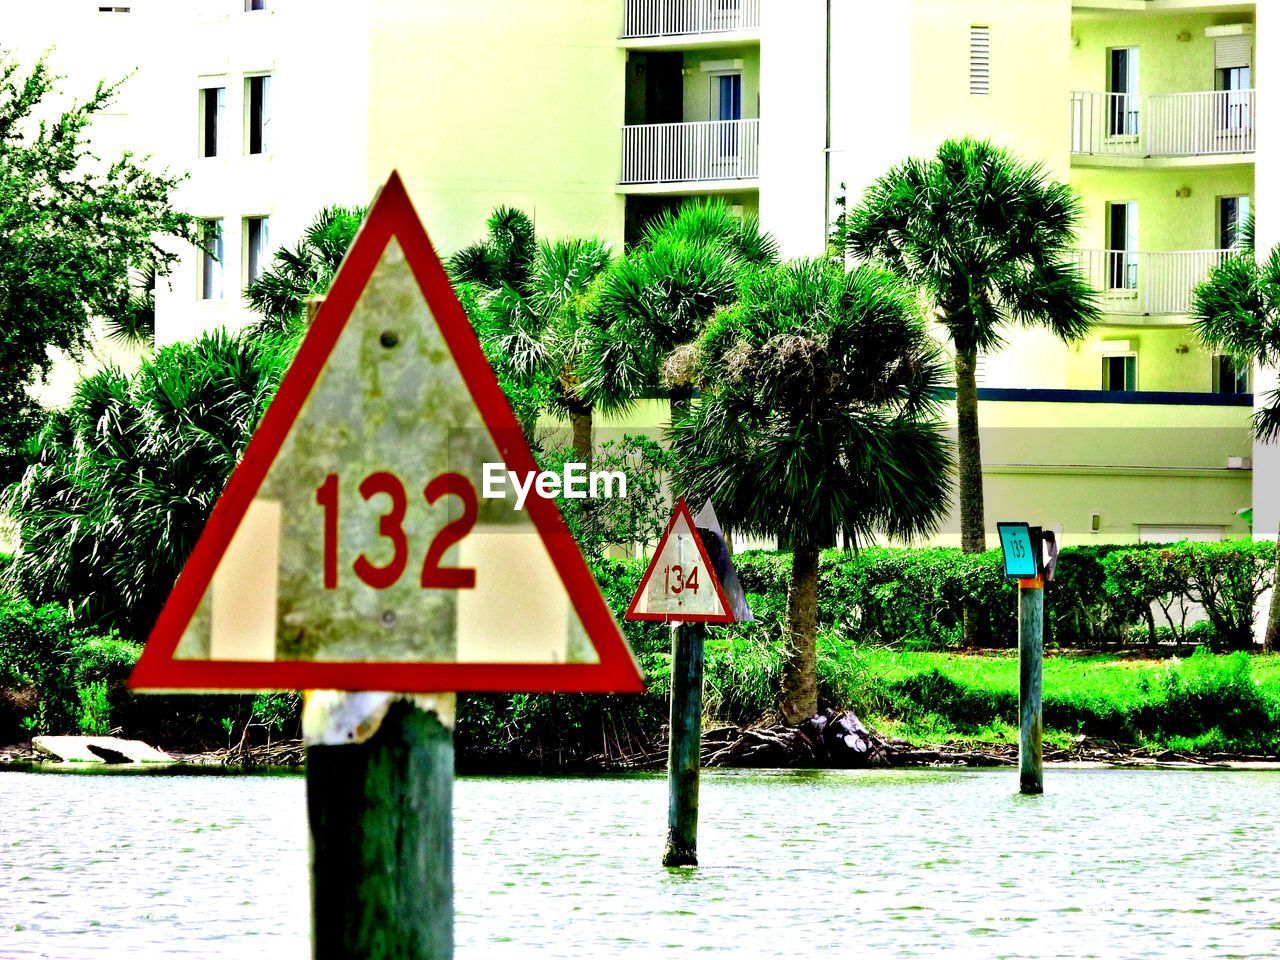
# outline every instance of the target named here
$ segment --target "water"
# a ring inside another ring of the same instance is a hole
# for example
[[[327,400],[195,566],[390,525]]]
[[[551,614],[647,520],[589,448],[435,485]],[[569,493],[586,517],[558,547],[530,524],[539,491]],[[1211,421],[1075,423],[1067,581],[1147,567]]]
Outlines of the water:
[[[1276,957],[1280,950],[1280,771],[1049,770],[1044,797],[1019,798],[1013,771],[707,772],[703,781],[702,868],[695,872],[663,870],[658,864],[665,827],[665,782],[660,777],[464,779],[456,792],[457,953],[460,958],[643,957],[924,957]],[[0,958],[97,956],[305,959],[308,955],[307,842],[302,778],[276,777],[3,773],[0,780]]]

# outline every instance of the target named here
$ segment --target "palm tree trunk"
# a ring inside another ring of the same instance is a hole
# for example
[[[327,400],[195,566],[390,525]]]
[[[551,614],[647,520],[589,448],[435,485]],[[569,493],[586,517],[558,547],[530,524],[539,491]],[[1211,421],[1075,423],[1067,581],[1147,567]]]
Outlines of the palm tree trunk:
[[[1263,653],[1271,653],[1276,651],[1278,641],[1280,641],[1280,533],[1278,533],[1275,557],[1275,570],[1273,576],[1273,586],[1269,606],[1267,625],[1264,635]]]
[[[986,550],[984,507],[976,377],[977,353],[975,349],[957,349],[956,359],[959,495],[962,547],[965,553],[980,553]],[[977,646],[977,612],[972,604],[965,604],[963,611],[963,640],[965,648]]]
[[[593,457],[594,448],[593,435],[593,408],[588,405],[571,407],[570,412],[570,422],[572,430],[572,445],[576,459],[590,469]]]
[[[986,550],[985,525],[976,377],[977,350],[957,350],[956,363],[958,439],[959,493],[962,545],[965,553],[978,553]]]
[[[785,631],[779,700],[779,712],[783,723],[789,726],[799,725],[817,712],[816,644],[819,553],[817,545],[796,543],[793,548],[791,579],[788,595],[788,617]]]

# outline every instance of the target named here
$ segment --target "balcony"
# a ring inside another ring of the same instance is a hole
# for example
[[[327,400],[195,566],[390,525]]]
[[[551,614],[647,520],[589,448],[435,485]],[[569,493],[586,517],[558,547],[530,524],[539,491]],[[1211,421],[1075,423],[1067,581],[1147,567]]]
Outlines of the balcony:
[[[759,119],[633,125],[623,126],[621,186],[628,193],[678,193],[751,190],[758,187],[758,161]]]
[[[683,41],[681,45],[689,46],[689,39],[703,38],[710,43],[720,42],[731,37],[735,39],[758,39],[760,22],[760,0],[627,0],[622,40],[629,46],[651,46],[665,40]]]
[[[1255,152],[1255,89],[1154,95],[1138,95],[1074,91],[1071,101],[1071,151],[1074,156],[1121,160],[1142,160],[1158,158],[1221,158]]]
[[[1166,252],[1142,252],[1094,249],[1077,251],[1078,263],[1086,279],[1099,294],[1099,306],[1105,314],[1154,317],[1184,317],[1191,312],[1192,291],[1211,269],[1235,251],[1228,250],[1209,250]]]

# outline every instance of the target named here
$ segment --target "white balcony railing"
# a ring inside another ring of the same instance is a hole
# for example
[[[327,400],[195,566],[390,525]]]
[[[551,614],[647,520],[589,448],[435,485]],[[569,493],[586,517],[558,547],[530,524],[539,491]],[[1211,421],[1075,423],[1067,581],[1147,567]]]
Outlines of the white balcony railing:
[[[623,127],[622,184],[647,184],[747,179],[758,178],[758,157],[759,119],[632,125]]]
[[[1077,251],[1079,265],[1086,279],[1099,293],[1099,307],[1106,313],[1132,315],[1169,315],[1188,314],[1191,309],[1193,289],[1215,265],[1234,252],[1229,250],[1210,250],[1163,252],[1142,252],[1094,249]]]
[[[1172,157],[1251,153],[1255,151],[1255,91],[1253,89],[1140,96],[1136,95],[1088,92],[1074,92],[1071,101],[1071,149],[1074,154],[1126,157]]]
[[[623,38],[644,38],[744,31],[758,29],[760,24],[760,0],[627,0]]]

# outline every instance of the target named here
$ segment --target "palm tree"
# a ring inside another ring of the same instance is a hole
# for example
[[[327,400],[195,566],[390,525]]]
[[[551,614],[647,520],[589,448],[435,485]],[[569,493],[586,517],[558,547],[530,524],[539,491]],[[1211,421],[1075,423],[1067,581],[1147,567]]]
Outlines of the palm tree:
[[[596,239],[572,239],[541,243],[527,268],[527,276],[519,286],[504,282],[483,299],[473,322],[481,339],[492,347],[488,352],[511,383],[524,387],[545,386],[544,398],[552,410],[571,421],[574,452],[581,463],[592,461],[594,406],[580,390],[580,364],[587,345],[595,334],[594,284],[612,261],[607,245]]]
[[[1192,327],[1203,344],[1211,350],[1230,354],[1237,363],[1264,366],[1280,365],[1280,246],[1274,247],[1263,262],[1259,262],[1254,255],[1254,227],[1252,216],[1245,226],[1239,253],[1228,257],[1212,269],[1193,292]],[[1280,390],[1269,391],[1253,416],[1253,432],[1261,442],[1272,442],[1280,437]],[[1264,652],[1273,652],[1280,641],[1280,589],[1273,589],[1264,638]],[[1280,540],[1278,536],[1273,583],[1280,584]]]
[[[255,327],[261,333],[278,333],[295,330],[303,321],[306,299],[324,294],[328,289],[367,212],[363,207],[335,206],[323,207],[292,248],[283,247],[276,251],[271,265],[245,289],[245,297],[250,306],[261,317]]]
[[[1068,343],[1084,337],[1098,316],[1094,294],[1075,266],[1069,249],[1081,211],[1069,186],[1048,179],[1041,165],[1021,162],[1009,152],[990,143],[966,138],[944,142],[933,159],[910,159],[893,168],[869,188],[861,204],[849,213],[847,222],[848,254],[887,263],[925,293],[954,348],[959,472],[959,498],[963,550],[981,553],[986,547],[976,373],[978,354],[1000,348],[1003,328],[1015,323],[1046,328]]]
[[[737,530],[791,541],[793,554],[779,704],[782,721],[794,726],[817,710],[816,644],[819,550],[843,535],[855,549],[878,535],[909,539],[935,530],[948,506],[949,447],[938,418],[944,365],[937,343],[929,336],[915,296],[893,272],[867,264],[847,273],[842,265],[821,258],[765,268],[744,280],[742,298],[716,316],[697,341],[704,398],[672,429],[676,481],[693,499],[713,498],[720,517]]]
[[[625,409],[647,392],[665,387],[675,414],[686,411],[694,388],[691,346],[716,310],[738,298],[738,284],[745,271],[777,262],[777,244],[761,230],[755,215],[736,216],[722,199],[687,200],[676,212],[668,211],[651,222],[639,243],[615,264],[601,280],[599,294],[599,334],[589,342],[582,364],[582,393],[597,407],[608,410]]]
[[[487,223],[487,236],[457,252],[448,261],[449,273],[456,283],[470,283],[491,289],[507,285],[519,290],[528,279],[530,267],[537,254],[537,246],[533,221],[523,211],[508,207],[498,207],[491,215]]]

